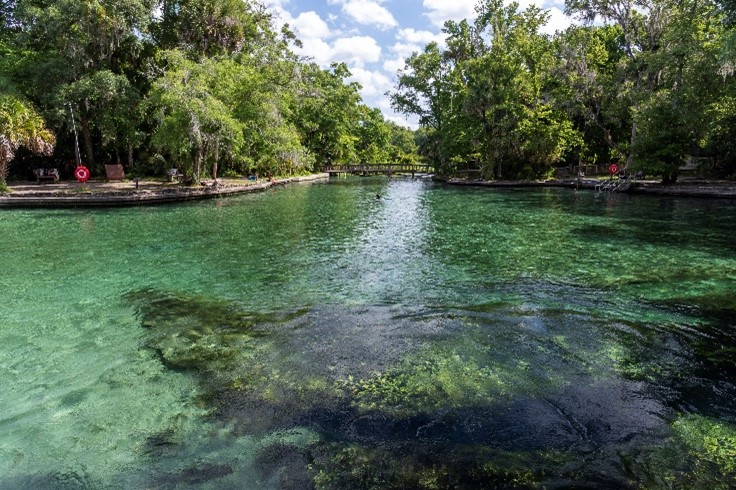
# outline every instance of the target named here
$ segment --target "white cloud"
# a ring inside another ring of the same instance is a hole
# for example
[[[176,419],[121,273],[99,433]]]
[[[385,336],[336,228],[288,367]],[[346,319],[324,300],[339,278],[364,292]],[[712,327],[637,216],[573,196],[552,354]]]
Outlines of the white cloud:
[[[317,63],[322,66],[326,66],[330,64],[332,53],[332,48],[327,40],[335,34],[331,31],[327,23],[314,11],[302,12],[295,18],[290,13],[281,7],[282,0],[269,0],[271,11],[278,15],[277,23],[287,23],[302,43],[303,48],[293,47],[294,51],[300,55],[310,57]]]
[[[398,23],[391,12],[380,4],[387,0],[328,0],[327,3],[331,5],[341,5],[344,13],[348,15],[351,19],[360,24],[372,26],[382,30],[398,26]]]
[[[405,67],[405,57],[398,56],[400,57],[385,60],[383,64],[383,69],[388,72],[393,74]]]
[[[419,129],[419,126],[417,118],[412,116],[399,115],[395,113],[389,113],[383,112],[384,118],[395,123],[400,126],[409,128],[415,130]]]
[[[372,71],[361,68],[352,68],[351,71],[352,75],[348,80],[360,83],[362,87],[361,93],[364,98],[382,97],[384,93],[393,88],[392,81],[385,75],[378,71]]]
[[[425,14],[435,26],[440,27],[448,20],[459,21],[465,19],[470,19],[474,18],[474,10],[477,0],[423,0],[423,6],[427,11]]]
[[[302,36],[306,38],[325,38],[330,36],[330,30],[326,22],[314,11],[306,12],[300,13],[298,17],[292,21],[291,27],[295,30],[298,36]]]
[[[475,18],[476,14],[474,10],[477,0],[423,0],[423,5],[426,10],[425,14],[435,26],[442,27],[445,21],[450,20],[459,21],[465,19],[471,20]],[[523,11],[532,5],[536,5],[542,8],[550,11],[550,19],[547,25],[542,31],[549,34],[553,34],[557,30],[565,30],[573,21],[564,14],[564,0],[517,0],[519,11]],[[507,6],[512,1],[508,0],[504,2]],[[430,41],[424,41],[425,44]]]
[[[398,24],[391,12],[375,1],[369,0],[348,0],[342,7],[344,12],[357,22],[364,25],[370,25],[382,29],[396,27]]]
[[[415,52],[419,52],[423,51],[423,47],[417,44],[403,43],[395,43],[391,48],[392,52],[393,52],[398,56],[405,58],[407,58]]]
[[[333,50],[332,46],[323,40],[314,38],[315,39],[309,39],[303,40],[303,48],[293,48],[298,54],[310,58],[315,63],[323,67],[329,66],[329,65],[333,60]]]
[[[379,61],[381,56],[381,48],[373,37],[366,36],[353,36],[353,37],[337,39],[333,44],[331,56],[332,60],[345,62],[350,65],[362,68],[365,64]]]
[[[424,30],[416,30],[412,28],[408,28],[404,29],[400,29],[396,37],[401,41],[405,41],[409,43],[425,45],[433,41],[440,44],[444,43],[445,35],[441,33],[435,33]]]
[[[443,48],[446,40],[444,34],[427,31],[418,31],[411,28],[399,30],[396,36],[397,41],[391,48],[392,53],[397,57],[384,61],[384,68],[388,71],[394,72],[404,67],[404,60],[416,52],[422,52],[427,44],[431,42],[436,42]]]

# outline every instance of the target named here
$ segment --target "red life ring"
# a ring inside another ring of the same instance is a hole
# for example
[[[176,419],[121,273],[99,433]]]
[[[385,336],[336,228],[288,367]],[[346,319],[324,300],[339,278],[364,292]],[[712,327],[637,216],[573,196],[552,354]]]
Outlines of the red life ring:
[[[609,171],[611,175],[616,175],[614,174],[618,173],[619,169],[618,165],[614,163],[609,166]]]
[[[74,175],[77,180],[82,183],[86,182],[90,177],[90,171],[84,166],[77,166],[74,172]]]

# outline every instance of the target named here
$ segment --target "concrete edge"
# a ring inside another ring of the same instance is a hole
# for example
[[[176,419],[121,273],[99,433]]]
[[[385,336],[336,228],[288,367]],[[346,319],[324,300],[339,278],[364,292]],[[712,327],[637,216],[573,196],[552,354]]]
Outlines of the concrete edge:
[[[315,182],[329,179],[329,174],[323,173],[275,180],[259,184],[218,188],[204,188],[194,189],[184,188],[159,191],[148,191],[137,193],[126,193],[120,194],[106,193],[71,196],[50,195],[46,196],[16,196],[10,195],[0,196],[0,208],[65,208],[88,207],[128,207],[132,206],[176,203],[237,195],[246,193],[263,191],[275,186],[281,186],[293,183],[302,183]]]
[[[736,199],[736,183],[733,189],[723,189],[716,186],[707,187],[697,186],[666,186],[659,184],[632,182],[629,188],[615,192],[623,193],[679,197],[721,198],[726,199]],[[519,188],[542,187],[577,189],[586,189],[593,190],[600,181],[582,178],[580,181],[570,180],[530,181],[467,181],[456,179],[449,179],[446,184],[454,186],[497,188]]]

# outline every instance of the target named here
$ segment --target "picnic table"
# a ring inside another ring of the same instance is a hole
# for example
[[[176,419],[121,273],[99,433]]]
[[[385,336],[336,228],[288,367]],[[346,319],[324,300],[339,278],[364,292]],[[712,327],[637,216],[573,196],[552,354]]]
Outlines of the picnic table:
[[[38,185],[43,180],[53,180],[54,182],[58,182],[60,178],[58,168],[38,168],[33,170],[36,177]]]

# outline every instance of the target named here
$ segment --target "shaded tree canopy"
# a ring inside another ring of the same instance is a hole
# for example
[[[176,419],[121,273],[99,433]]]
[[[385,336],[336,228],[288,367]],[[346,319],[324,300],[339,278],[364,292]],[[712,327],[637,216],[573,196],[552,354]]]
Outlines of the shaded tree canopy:
[[[534,6],[519,11],[518,4],[505,5],[501,0],[480,0],[473,20],[445,23],[446,47],[432,43],[408,58],[389,97],[395,110],[418,117],[422,128],[419,139],[421,154],[449,174],[474,166],[490,178],[528,178],[549,176],[555,166],[619,162],[629,171],[641,170],[671,183],[688,156],[708,155],[711,174],[722,177],[736,174],[733,143],[736,139],[732,108],[736,90],[734,71],[736,38],[733,23],[734,3],[730,0],[717,3],[710,0],[566,0],[566,12],[580,22],[552,36],[541,33],[549,14]]]
[[[99,174],[106,163],[124,163],[129,175],[160,175],[174,165],[195,179],[226,173],[287,174],[309,172],[331,162],[357,162],[381,158],[412,159],[413,147],[405,141],[408,131],[384,120],[380,112],[364,107],[359,92],[360,86],[347,80],[351,76],[345,64],[324,69],[296,56],[289,48],[299,42],[287,26],[277,27],[269,11],[257,1],[227,0],[14,0],[0,3],[2,22],[0,33],[0,75],[14,88],[12,101],[3,94],[3,107],[14,107],[15,118],[38,130],[32,137],[5,138],[5,149],[24,146],[36,152],[16,157],[10,170],[23,177],[35,166],[63,166],[73,158],[73,125],[79,128],[84,163]],[[49,146],[55,139],[59,141],[52,155]],[[11,159],[5,158],[5,173]]]

